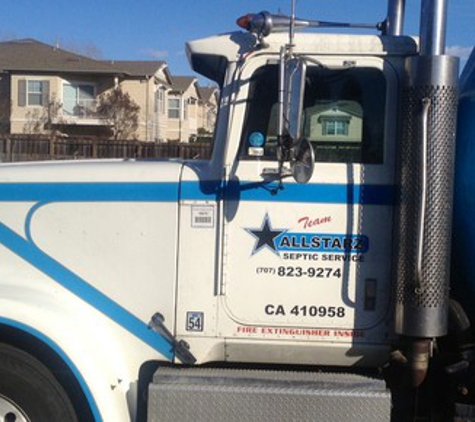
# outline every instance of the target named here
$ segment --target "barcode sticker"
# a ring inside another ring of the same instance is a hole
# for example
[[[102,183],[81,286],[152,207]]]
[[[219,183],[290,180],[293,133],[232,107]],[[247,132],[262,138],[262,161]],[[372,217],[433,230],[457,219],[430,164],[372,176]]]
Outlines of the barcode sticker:
[[[214,206],[192,206],[192,220],[191,225],[195,228],[213,228],[215,219],[214,214]]]

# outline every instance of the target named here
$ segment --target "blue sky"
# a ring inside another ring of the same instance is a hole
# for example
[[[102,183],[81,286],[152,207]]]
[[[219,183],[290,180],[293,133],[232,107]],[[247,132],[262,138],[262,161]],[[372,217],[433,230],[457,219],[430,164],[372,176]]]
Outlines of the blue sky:
[[[215,34],[237,30],[235,20],[244,13],[264,11],[290,13],[290,0],[100,0],[0,0],[0,40],[20,38],[32,38],[103,59],[130,60],[163,60],[168,62],[172,75],[192,74],[184,52],[184,44],[186,40],[200,38]],[[297,0],[297,16],[313,19],[358,22],[379,22],[385,17],[387,5],[385,0]],[[447,43],[451,50],[466,58],[475,40],[475,2],[471,0],[449,0],[449,11]],[[419,19],[420,0],[406,0],[406,19],[405,28],[407,33],[416,33]]]

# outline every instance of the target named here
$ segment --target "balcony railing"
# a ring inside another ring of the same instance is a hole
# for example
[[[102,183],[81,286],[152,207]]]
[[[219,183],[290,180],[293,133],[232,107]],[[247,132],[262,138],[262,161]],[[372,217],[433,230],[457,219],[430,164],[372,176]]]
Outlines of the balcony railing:
[[[74,104],[64,104],[62,108],[62,116],[66,118],[71,117],[81,119],[99,119],[97,112],[97,100],[91,99],[85,99],[83,100],[79,100]]]

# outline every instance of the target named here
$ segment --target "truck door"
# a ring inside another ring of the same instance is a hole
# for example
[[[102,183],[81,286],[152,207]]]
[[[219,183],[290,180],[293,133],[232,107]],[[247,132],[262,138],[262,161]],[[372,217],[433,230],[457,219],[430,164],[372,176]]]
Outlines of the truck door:
[[[242,107],[243,128],[241,132],[237,163],[230,173],[224,204],[224,249],[220,330],[237,339],[262,338],[283,341],[341,342],[388,343],[387,320],[390,302],[391,238],[394,173],[395,107],[397,80],[393,66],[385,59],[373,57],[356,59],[350,63],[339,57],[326,58],[317,58],[307,70],[304,104],[303,131],[315,150],[316,164],[314,174],[308,184],[298,184],[289,176],[278,182],[277,137],[278,66],[269,63],[249,64],[242,70],[241,80],[248,81],[239,94],[247,98]]]

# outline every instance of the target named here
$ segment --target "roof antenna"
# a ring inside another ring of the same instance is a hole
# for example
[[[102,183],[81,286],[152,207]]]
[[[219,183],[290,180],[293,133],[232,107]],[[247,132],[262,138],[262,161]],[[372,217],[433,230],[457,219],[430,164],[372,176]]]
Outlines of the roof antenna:
[[[296,0],[291,0],[291,16],[290,23],[289,38],[289,42],[288,51],[290,55],[291,57],[293,53],[294,42],[295,24],[295,12]]]

